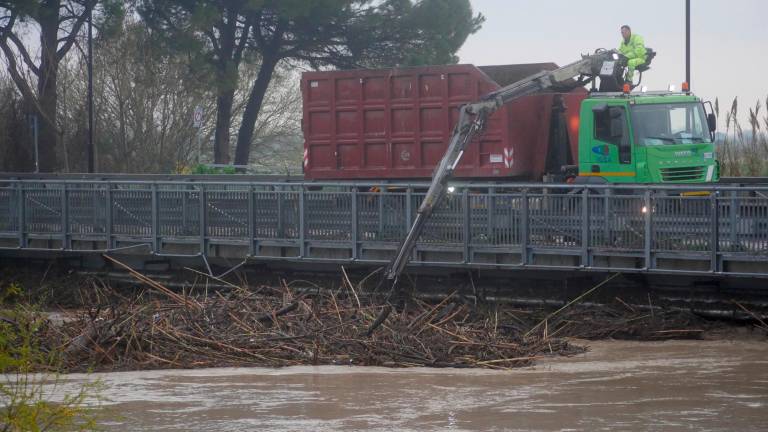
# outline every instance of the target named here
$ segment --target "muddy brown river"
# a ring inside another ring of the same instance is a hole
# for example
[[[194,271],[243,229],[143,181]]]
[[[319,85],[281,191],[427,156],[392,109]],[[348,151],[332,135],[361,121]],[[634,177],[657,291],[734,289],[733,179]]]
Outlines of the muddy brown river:
[[[589,343],[591,351],[576,357],[543,361],[534,367],[510,371],[409,369],[394,369],[335,366],[274,369],[221,369],[150,371],[66,376],[72,385],[98,376],[106,386],[105,414],[112,419],[105,424],[106,430],[121,431],[427,431],[502,431],[513,430],[562,431],[664,431],[685,430],[708,431],[768,431],[768,342],[680,341],[649,343],[606,341]]]

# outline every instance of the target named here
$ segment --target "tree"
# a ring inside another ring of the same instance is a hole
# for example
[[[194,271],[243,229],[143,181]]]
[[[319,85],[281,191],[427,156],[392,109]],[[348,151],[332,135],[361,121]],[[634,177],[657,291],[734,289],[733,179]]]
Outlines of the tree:
[[[422,0],[413,9],[406,23],[405,31],[411,35],[405,39],[407,46],[400,50],[403,55],[402,64],[407,65],[450,64],[457,63],[459,59],[456,54],[466,40],[468,36],[478,31],[484,20],[481,14],[474,17],[470,2],[463,0]]]
[[[35,110],[38,115],[40,123],[39,140],[39,152],[40,170],[44,172],[54,171],[58,167],[56,153],[59,140],[59,129],[57,123],[58,91],[58,72],[60,64],[75,44],[79,33],[95,7],[101,5],[101,26],[113,24],[115,19],[122,17],[122,1],[116,0],[0,0],[0,49],[7,64],[8,72],[22,95]],[[25,42],[25,35],[39,33],[39,55],[35,55],[33,43]]]
[[[195,156],[196,143],[192,120],[194,108],[210,96],[205,86],[201,86],[182,59],[177,56],[166,56],[149,36],[143,23],[128,21],[122,31],[116,36],[100,40],[94,51],[95,69],[99,71],[94,86],[96,102],[99,109],[96,113],[99,124],[109,126],[97,128],[97,137],[100,169],[121,172],[172,172],[176,165],[188,165]],[[85,92],[85,81],[77,84],[80,91]]]
[[[158,40],[171,50],[187,54],[193,67],[211,70],[215,78],[217,114],[214,141],[214,158],[216,163],[229,163],[229,153],[230,129],[235,92],[239,82],[239,70],[248,46],[254,22],[259,11],[259,1],[239,0],[140,0],[139,11],[150,29],[155,30]]]
[[[232,97],[240,79],[240,66],[243,61],[256,62],[259,66],[258,74],[251,84],[237,139],[235,164],[248,164],[258,116],[262,108],[267,90],[280,64],[287,63],[315,68],[331,66],[342,68],[455,61],[455,53],[467,37],[478,29],[483,20],[481,15],[474,16],[468,0],[422,0],[415,3],[409,0],[142,0],[140,10],[150,28],[156,29],[172,49],[181,50],[214,69],[218,90],[217,117],[215,147],[216,162],[225,163],[229,160],[229,128],[232,122]],[[441,22],[434,22],[437,15]]]

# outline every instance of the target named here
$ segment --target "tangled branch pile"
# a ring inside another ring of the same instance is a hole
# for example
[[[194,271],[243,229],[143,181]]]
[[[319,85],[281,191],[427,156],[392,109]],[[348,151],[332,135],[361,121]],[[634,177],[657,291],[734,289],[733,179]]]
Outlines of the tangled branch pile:
[[[163,298],[149,301],[141,295],[131,299],[122,297],[108,305],[92,309],[77,319],[52,328],[66,345],[66,359],[71,371],[91,367],[97,370],[239,366],[285,366],[303,364],[344,364],[357,365],[507,368],[528,365],[538,356],[556,354],[566,355],[582,352],[581,348],[541,333],[525,337],[520,328],[504,324],[498,313],[482,311],[453,294],[435,305],[410,298],[395,306],[376,297],[358,293],[350,283],[337,290],[297,290],[284,283],[279,288],[264,286],[249,290],[233,286],[228,292],[194,298],[173,292],[154,281],[144,281],[163,293]]]

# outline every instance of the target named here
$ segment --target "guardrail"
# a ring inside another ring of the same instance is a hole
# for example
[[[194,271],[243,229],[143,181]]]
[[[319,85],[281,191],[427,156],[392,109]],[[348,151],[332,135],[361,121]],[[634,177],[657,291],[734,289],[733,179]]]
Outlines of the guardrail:
[[[385,264],[407,231],[427,185],[419,183],[386,184],[348,183],[74,180],[0,179],[0,249],[13,250],[109,251],[142,246],[155,255],[193,256]],[[736,187],[705,185],[665,186],[631,186],[456,183],[456,191],[447,197],[428,222],[411,259],[413,265],[489,268],[543,268],[734,275],[768,277],[768,187]]]

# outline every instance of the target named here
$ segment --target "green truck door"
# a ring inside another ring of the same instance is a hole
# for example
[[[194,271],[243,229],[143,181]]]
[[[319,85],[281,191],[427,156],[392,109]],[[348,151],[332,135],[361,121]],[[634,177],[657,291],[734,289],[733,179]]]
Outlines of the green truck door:
[[[592,111],[591,134],[592,140],[588,148],[589,161],[588,170],[581,172],[582,176],[602,177],[611,182],[636,182],[636,163],[632,148],[632,135],[627,111],[624,105],[612,105],[602,104],[594,107]]]

